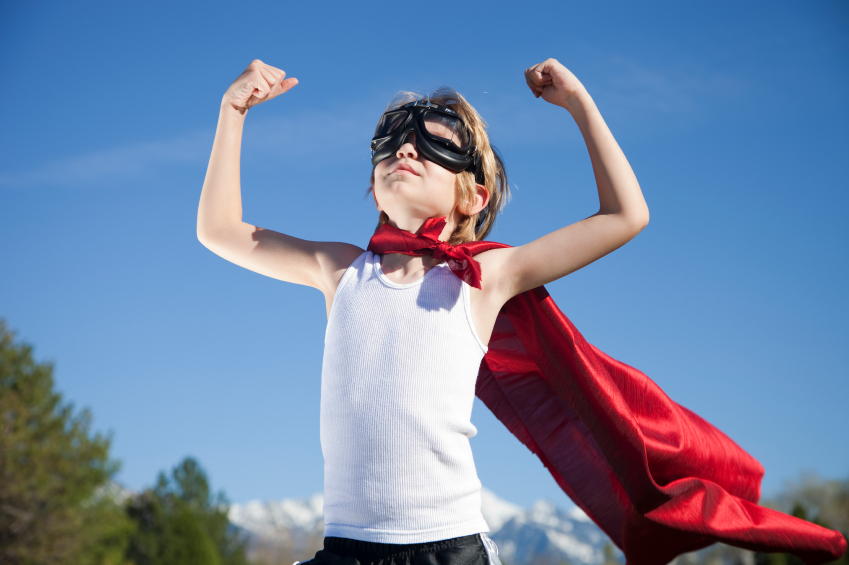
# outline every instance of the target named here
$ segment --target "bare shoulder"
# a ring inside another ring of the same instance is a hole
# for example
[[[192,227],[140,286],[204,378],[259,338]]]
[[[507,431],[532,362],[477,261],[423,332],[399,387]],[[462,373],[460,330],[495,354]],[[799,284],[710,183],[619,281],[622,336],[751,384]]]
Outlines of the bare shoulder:
[[[510,247],[489,250],[476,255],[475,259],[481,264],[482,277],[481,292],[487,296],[487,302],[498,303],[499,307],[508,300],[515,295],[514,282],[511,276],[512,272],[510,265],[515,261],[517,248]]]
[[[332,296],[344,271],[365,251],[355,245],[339,242],[325,242],[305,240],[245,223],[240,223],[219,229],[212,233],[206,232],[198,235],[202,243],[215,253],[233,263],[258,273],[280,280],[313,287],[320,290],[326,295]]]
[[[311,241],[298,239],[268,230],[263,230],[257,237],[258,245],[256,249],[268,259],[268,267],[273,270],[275,278],[306,285],[319,289],[327,296],[332,297],[345,271],[365,251],[358,246],[342,242]]]
[[[366,251],[356,245],[340,242],[315,242],[316,248],[316,256],[323,274],[325,288],[320,289],[326,294],[333,295],[345,271]]]

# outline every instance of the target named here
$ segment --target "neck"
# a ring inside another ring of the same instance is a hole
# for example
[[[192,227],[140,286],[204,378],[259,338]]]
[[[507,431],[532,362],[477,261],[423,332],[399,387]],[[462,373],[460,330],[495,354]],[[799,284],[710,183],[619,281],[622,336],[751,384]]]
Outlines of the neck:
[[[382,256],[380,263],[382,271],[388,275],[397,275],[392,279],[396,282],[408,282],[416,279],[442,262],[429,255],[421,256],[412,256],[396,253],[390,253]]]
[[[425,223],[430,217],[421,218],[408,216],[406,217],[401,216],[396,220],[390,217],[387,222],[390,226],[412,233],[418,234]],[[462,218],[462,215],[456,209],[446,216],[446,223],[438,239],[441,241],[448,241]]]

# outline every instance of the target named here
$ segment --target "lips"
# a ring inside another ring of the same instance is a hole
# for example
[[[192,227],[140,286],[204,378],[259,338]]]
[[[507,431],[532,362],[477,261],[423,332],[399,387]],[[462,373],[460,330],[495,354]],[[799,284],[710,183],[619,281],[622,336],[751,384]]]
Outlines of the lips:
[[[392,173],[396,173],[403,172],[412,174],[418,176],[420,176],[413,167],[407,164],[400,164],[392,170]]]

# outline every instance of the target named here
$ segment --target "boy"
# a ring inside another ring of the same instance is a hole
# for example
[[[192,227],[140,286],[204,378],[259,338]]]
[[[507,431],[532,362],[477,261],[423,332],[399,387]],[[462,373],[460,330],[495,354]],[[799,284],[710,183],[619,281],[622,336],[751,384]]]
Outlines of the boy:
[[[772,547],[745,528],[737,538],[709,516],[692,520],[692,511],[701,512],[692,494],[703,488],[714,493],[722,509],[755,513],[761,467],[714,428],[668,400],[645,376],[606,357],[583,341],[540,287],[587,265],[629,241],[648,224],[648,209],[633,171],[582,83],[558,61],[549,59],[524,71],[533,95],[569,111],[583,134],[592,161],[599,198],[599,212],[516,249],[483,241],[507,196],[505,168],[491,147],[482,120],[461,95],[449,90],[389,108],[378,124],[372,144],[372,192],[381,220],[367,250],[345,243],[304,241],[242,222],[239,182],[239,152],[244,117],[251,107],[282,94],[298,83],[280,70],[255,60],[225,93],[198,214],[198,237],[205,246],[232,262],[274,278],[315,287],[325,295],[328,323],[322,374],[321,439],[325,462],[325,549],[316,555],[316,563],[437,563],[470,565],[499,562],[480,512],[480,488],[467,439],[476,433],[469,419],[475,389],[497,416],[547,464],[562,487],[615,541],[633,563],[664,563],[681,552],[719,540]],[[685,446],[676,462],[663,441],[693,436],[707,446],[692,452]],[[786,524],[779,519],[765,529],[783,529],[774,537],[789,548]],[[675,414],[681,429],[665,430],[669,412]],[[799,544],[813,550],[809,541],[817,531],[806,530]],[[715,462],[724,455],[719,471],[699,469]],[[840,543],[830,536],[831,556]]]

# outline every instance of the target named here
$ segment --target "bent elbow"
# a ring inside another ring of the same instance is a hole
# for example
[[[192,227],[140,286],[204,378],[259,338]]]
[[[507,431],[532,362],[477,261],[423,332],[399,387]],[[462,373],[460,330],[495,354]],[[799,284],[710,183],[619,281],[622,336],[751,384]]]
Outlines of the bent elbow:
[[[199,222],[196,231],[198,241],[205,247],[211,251],[215,252],[213,248],[215,239],[213,236],[213,232],[207,227],[203,227]]]
[[[649,212],[646,206],[642,210],[633,212],[627,216],[626,220],[627,228],[630,233],[630,237],[633,238],[647,226],[649,222]]]
[[[196,235],[199,242],[205,246],[207,246],[207,235],[199,223],[198,224],[196,230]]]
[[[645,207],[643,211],[639,216],[636,224],[637,226],[637,234],[641,231],[648,225],[650,218],[648,207]]]
[[[198,240],[203,246],[208,248],[208,245],[205,239],[202,235],[200,231],[198,231],[197,234],[197,238]]]

